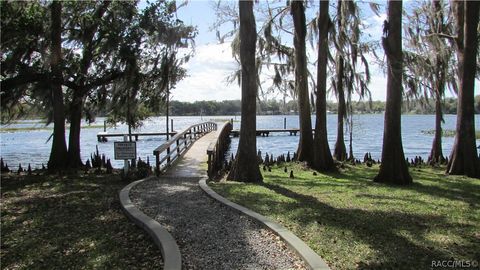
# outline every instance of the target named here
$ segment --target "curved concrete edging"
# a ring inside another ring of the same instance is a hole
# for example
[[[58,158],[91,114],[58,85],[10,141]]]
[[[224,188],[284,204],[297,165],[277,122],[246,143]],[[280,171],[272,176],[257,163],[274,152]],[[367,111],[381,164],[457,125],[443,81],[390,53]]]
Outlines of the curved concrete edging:
[[[170,233],[157,222],[146,215],[134,206],[130,199],[129,194],[130,190],[136,185],[150,178],[146,178],[131,183],[122,189],[119,194],[121,206],[127,216],[138,226],[147,232],[154,241],[156,245],[160,248],[164,262],[164,270],[181,270],[182,263],[181,262],[181,254],[178,246],[175,240]]]
[[[313,270],[323,270],[330,269],[323,259],[309,247],[299,238],[286,228],[270,219],[247,208],[232,202],[218,194],[209,187],[206,182],[207,178],[203,178],[199,181],[199,185],[204,192],[206,192],[209,196],[230,207],[257,220],[284,240],[288,245],[292,249],[304,260],[309,268]]]

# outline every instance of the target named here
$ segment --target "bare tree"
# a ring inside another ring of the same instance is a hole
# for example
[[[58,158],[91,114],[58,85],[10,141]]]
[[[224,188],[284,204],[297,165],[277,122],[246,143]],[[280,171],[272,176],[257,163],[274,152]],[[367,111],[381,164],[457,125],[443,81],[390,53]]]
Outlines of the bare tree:
[[[452,22],[453,12],[447,12],[447,17],[444,16],[446,8],[445,2],[438,0],[433,0],[430,2],[424,2],[417,8],[413,10],[413,14],[409,16],[409,23],[406,31],[407,39],[407,49],[404,53],[405,65],[405,79],[403,82],[407,91],[406,95],[408,99],[413,98],[419,100],[421,104],[427,104],[430,95],[435,103],[435,126],[434,139],[428,161],[433,164],[439,163],[443,163],[445,160],[442,149],[442,125],[443,119],[442,102],[447,86],[454,90],[457,89],[456,75],[457,73],[457,65],[452,48],[452,39],[445,38],[445,36],[451,36],[453,31]]]
[[[321,1],[319,9],[319,19],[318,23],[319,37],[318,53],[317,74],[316,108],[316,118],[314,140],[314,160],[312,167],[320,171],[331,171],[335,169],[333,160],[328,143],[326,113],[327,72],[328,58],[328,39],[329,25],[331,24],[328,12],[329,12],[329,1]]]
[[[51,10],[51,57],[50,61],[51,71],[54,78],[51,88],[51,94],[53,113],[54,130],[53,133],[52,146],[48,163],[48,171],[57,171],[65,168],[67,164],[67,149],[65,137],[65,113],[62,86],[62,71],[61,62],[62,58],[61,45],[61,33],[62,29],[61,22],[62,5],[60,1],[53,1],[50,8]]]
[[[344,141],[344,121],[347,112],[346,108],[344,84],[344,57],[341,50],[345,45],[345,41],[341,33],[343,32],[345,19],[342,10],[342,0],[338,0],[337,9],[337,17],[338,15],[337,25],[339,34],[337,44],[338,42],[338,48],[336,58],[336,71],[335,92],[337,95],[338,107],[337,116],[337,138],[334,149],[334,156],[337,160],[341,161],[346,160],[347,157],[345,144]]]
[[[308,87],[308,77],[306,53],[306,45],[305,41],[306,37],[306,29],[305,8],[302,1],[292,1],[291,6],[291,12],[293,19],[294,25],[295,69],[295,87],[298,98],[299,115],[300,125],[300,135],[297,153],[298,161],[305,161],[310,165],[312,164],[314,155],[312,146],[313,142],[310,105]]]
[[[256,145],[256,106],[257,84],[257,75],[255,59],[256,41],[257,40],[255,20],[253,10],[253,1],[245,1],[239,0],[240,29],[240,47],[241,77],[242,98],[240,138],[236,157],[232,168],[228,176],[229,180],[248,182],[262,182],[263,178],[260,171],[257,160]]]
[[[403,89],[402,84],[402,70],[403,66],[402,43],[402,1],[389,0],[388,5],[388,19],[386,33],[386,37],[382,37],[382,44],[384,48],[387,59],[388,68],[386,105],[384,127],[382,156],[379,174],[374,179],[375,182],[380,182],[404,185],[412,183],[412,178],[409,173],[404,154],[403,149],[401,133],[401,115],[402,93]]]
[[[457,49],[457,55],[459,66],[459,77],[460,79],[458,97],[456,135],[452,151],[449,162],[447,166],[447,173],[465,175],[472,177],[480,178],[480,164],[477,152],[475,136],[474,105],[474,91],[475,75],[477,67],[476,61],[478,46],[478,30],[480,2],[476,1],[456,1],[456,13],[458,30],[456,39]]]
[[[352,96],[355,92],[362,99],[366,97],[370,98],[370,92],[368,86],[370,82],[370,71],[368,62],[365,55],[373,51],[373,47],[371,43],[361,38],[362,21],[357,3],[353,1],[350,0],[346,1],[337,1],[337,7],[336,28],[334,28],[334,35],[332,42],[336,50],[335,67],[335,81],[332,80],[332,87],[337,97],[338,102],[337,119],[337,137],[334,150],[334,157],[341,162],[347,159],[344,134],[345,126],[345,120],[347,121],[350,138],[349,157],[353,159],[353,148],[352,144],[353,132],[353,119]]]

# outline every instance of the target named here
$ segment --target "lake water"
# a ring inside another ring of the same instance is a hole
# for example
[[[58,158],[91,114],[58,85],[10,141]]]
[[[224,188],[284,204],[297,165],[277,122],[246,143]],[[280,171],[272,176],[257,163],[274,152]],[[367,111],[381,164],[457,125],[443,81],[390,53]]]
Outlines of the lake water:
[[[32,167],[40,168],[42,163],[46,165],[48,160],[52,141],[47,141],[53,130],[42,130],[5,132],[3,128],[12,128],[45,127],[40,121],[27,120],[0,127],[0,156],[8,163],[10,168],[16,168],[20,162],[24,165],[31,163]],[[358,158],[363,158],[364,152],[371,152],[372,158],[377,159],[381,157],[384,118],[383,114],[354,115],[353,136],[353,145],[354,155]],[[426,160],[430,151],[433,138],[433,134],[423,134],[422,130],[434,130],[434,115],[402,115],[402,134],[404,150],[406,157],[422,156]],[[97,132],[103,132],[103,118],[98,118],[93,125],[102,127],[84,128],[81,132],[81,153],[84,163],[95,150],[98,144],[99,151],[111,159],[114,167],[119,168],[123,166],[123,161],[113,160],[113,142],[123,140],[119,138],[109,138],[109,142],[101,143],[97,142]],[[257,137],[257,147],[264,155],[267,151],[275,156],[296,151],[299,136],[290,136],[286,133],[278,133],[265,137]],[[209,116],[179,117],[173,116],[175,130],[179,131],[191,125],[204,121],[214,121],[220,123],[234,117],[234,128],[240,128],[240,116]],[[286,116],[257,116],[257,128],[269,128],[282,129],[284,118],[287,118],[287,128],[298,128],[298,116],[294,115]],[[145,160],[147,156],[154,161],[153,150],[160,145],[165,142],[165,137],[140,137],[137,143],[137,155]],[[144,122],[143,126],[137,131],[146,132],[165,132],[165,117],[154,117]],[[332,152],[336,139],[337,115],[332,114],[327,116],[328,139]],[[445,115],[444,129],[455,130],[456,115]],[[453,142],[454,137],[443,137],[443,154],[449,156]],[[127,133],[127,126],[121,125],[115,127],[108,127],[106,131],[114,133]],[[231,151],[235,152],[238,145],[238,138],[232,138]],[[476,115],[475,122],[476,127],[480,127],[480,118]],[[348,133],[345,133],[345,143],[348,150]],[[313,126],[316,118],[312,117]]]

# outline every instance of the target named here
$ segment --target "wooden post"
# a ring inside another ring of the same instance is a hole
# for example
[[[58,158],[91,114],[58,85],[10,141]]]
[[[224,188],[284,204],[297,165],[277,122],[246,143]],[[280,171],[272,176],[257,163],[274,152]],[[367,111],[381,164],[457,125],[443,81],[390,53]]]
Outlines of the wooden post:
[[[128,159],[125,159],[124,162],[124,171],[126,177],[127,175],[129,170],[129,166]],[[125,135],[123,137],[124,142],[127,142],[128,141],[128,137],[129,136]]]
[[[131,126],[132,125],[128,124],[128,129],[129,141],[131,142],[132,141],[132,137]]]
[[[284,129],[286,129],[286,117],[284,117]]]
[[[212,175],[212,156],[211,158],[212,153],[210,152],[208,152],[208,162],[207,160],[208,170],[207,168],[208,176],[211,177]]]
[[[106,132],[106,121],[104,121],[104,132]]]
[[[156,154],[155,152],[156,160],[156,175],[158,176],[160,173],[160,166],[159,155],[161,155],[157,152]]]
[[[173,132],[174,128],[173,130],[173,119],[171,119],[171,130],[170,128],[171,132]]]
[[[169,137],[169,127],[168,123],[169,117],[169,95],[168,86],[167,84],[167,89],[166,106],[166,138],[168,143]],[[167,83],[168,85],[168,82]]]

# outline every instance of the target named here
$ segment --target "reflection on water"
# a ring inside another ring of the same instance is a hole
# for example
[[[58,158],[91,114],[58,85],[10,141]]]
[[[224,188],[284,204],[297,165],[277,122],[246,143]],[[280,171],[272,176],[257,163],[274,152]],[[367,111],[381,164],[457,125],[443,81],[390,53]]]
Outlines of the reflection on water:
[[[23,164],[31,163],[33,167],[40,167],[42,163],[47,164],[51,146],[51,141],[47,141],[52,131],[48,130],[34,130],[32,131],[2,132],[0,136],[1,145],[0,154],[12,169],[17,167],[19,162]],[[355,156],[362,158],[365,152],[371,152],[372,158],[379,159],[381,155],[383,132],[383,115],[354,115],[353,136],[353,148]],[[426,159],[429,153],[433,138],[433,134],[423,134],[421,130],[434,130],[434,115],[403,115],[402,120],[402,135],[405,154],[409,158],[419,155]],[[96,133],[103,131],[103,118],[98,118],[93,128],[86,128],[81,130],[81,154],[84,161],[95,151],[95,146],[98,145],[100,153],[105,153],[107,157],[112,159],[112,165],[118,168],[123,166],[123,161],[113,160],[113,142],[123,140],[119,138],[111,138],[105,143],[98,143]],[[263,154],[267,152],[276,156],[282,154],[295,151],[298,143],[298,136],[290,136],[286,133],[279,133],[264,137],[257,137],[257,147]],[[298,116],[257,116],[257,128],[283,129],[285,117],[287,122],[287,128],[298,128]],[[174,117],[174,130],[181,130],[191,125],[204,121],[213,121],[220,122],[233,118],[240,121],[240,116],[228,116]],[[137,153],[144,161],[148,156],[151,161],[154,161],[153,150],[165,141],[165,137],[140,137],[137,143]],[[143,126],[137,132],[165,132],[165,117],[154,117],[144,122]],[[332,152],[336,137],[337,115],[328,115],[327,119],[328,139]],[[45,127],[40,122],[28,120],[2,127],[14,128]],[[444,129],[455,129],[456,115],[445,115]],[[443,151],[445,155],[449,154],[453,143],[454,137],[443,137]],[[115,127],[108,127],[107,132],[126,133],[128,128],[124,125]],[[235,153],[239,138],[233,138],[231,151]],[[348,150],[348,133],[345,132],[345,142]],[[480,124],[480,118],[476,117],[475,122],[477,128]],[[239,128],[240,122],[234,121],[234,129]],[[313,116],[312,125],[314,126],[315,119]],[[68,143],[68,129],[66,134]]]

